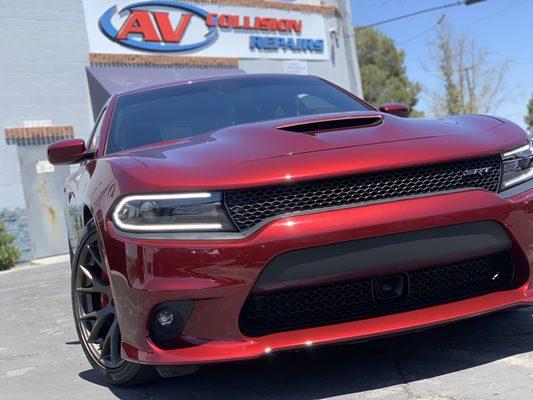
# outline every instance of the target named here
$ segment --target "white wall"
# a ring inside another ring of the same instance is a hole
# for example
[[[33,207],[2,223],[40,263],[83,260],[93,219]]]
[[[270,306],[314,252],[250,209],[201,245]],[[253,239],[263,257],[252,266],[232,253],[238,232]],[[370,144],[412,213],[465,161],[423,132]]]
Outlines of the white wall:
[[[82,0],[0,0],[0,90],[0,210],[4,208],[24,207],[17,156],[15,146],[5,144],[3,128],[22,126],[26,120],[50,120],[56,125],[73,125],[76,136],[85,137],[89,131],[92,119],[85,70],[88,60],[88,43],[83,12]],[[341,21],[334,16],[328,16],[326,25],[337,33],[337,44],[329,37],[328,51],[333,57],[327,61],[308,61],[308,73],[323,77],[357,94],[357,89],[350,83],[349,74],[355,73],[349,70]],[[238,66],[249,73],[284,73],[282,60],[241,60]],[[337,0],[325,0],[325,5],[337,5]]]
[[[90,119],[90,108],[84,67],[88,61],[88,48],[82,4],[81,0],[26,0],[20,1],[0,0],[0,208],[24,207],[24,203],[15,146],[6,144],[4,138],[4,128],[22,126],[25,120],[51,120],[56,125],[73,125],[77,136],[85,137],[89,131]]]

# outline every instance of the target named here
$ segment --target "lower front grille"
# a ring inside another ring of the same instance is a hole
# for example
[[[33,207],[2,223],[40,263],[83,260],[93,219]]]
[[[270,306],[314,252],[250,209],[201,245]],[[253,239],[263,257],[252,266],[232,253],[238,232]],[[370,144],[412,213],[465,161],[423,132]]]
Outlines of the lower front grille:
[[[276,332],[357,320],[437,305],[490,293],[507,288],[514,275],[514,269],[512,260],[508,253],[498,253],[492,255],[411,271],[405,273],[409,288],[408,295],[401,300],[383,303],[374,301],[373,286],[373,277],[352,281],[345,281],[324,285],[282,290],[255,294],[251,294],[246,301],[240,316],[240,326],[242,331],[249,336],[258,336]]]

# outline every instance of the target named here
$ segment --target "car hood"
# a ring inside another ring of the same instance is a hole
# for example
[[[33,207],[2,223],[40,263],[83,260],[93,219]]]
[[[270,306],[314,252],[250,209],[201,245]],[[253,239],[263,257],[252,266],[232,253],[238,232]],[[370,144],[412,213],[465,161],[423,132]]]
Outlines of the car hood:
[[[208,134],[141,147],[117,154],[116,158],[131,157],[144,167],[135,172],[135,179],[143,182],[152,181],[150,186],[162,191],[178,188],[191,189],[217,189],[270,184],[284,181],[371,171],[494,154],[523,144],[526,139],[521,129],[500,119],[483,116],[456,116],[439,119],[406,119],[376,112],[359,112],[270,121],[229,127]],[[282,127],[300,126],[326,120],[358,118],[375,122],[357,127],[303,133],[287,130]]]

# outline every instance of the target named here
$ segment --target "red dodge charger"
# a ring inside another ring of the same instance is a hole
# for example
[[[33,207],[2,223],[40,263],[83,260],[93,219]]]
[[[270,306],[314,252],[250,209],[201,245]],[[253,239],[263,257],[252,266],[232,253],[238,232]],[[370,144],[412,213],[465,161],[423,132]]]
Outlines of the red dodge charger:
[[[66,212],[72,261],[72,307],[81,345],[96,372],[113,384],[137,384],[155,375],[172,376],[194,372],[200,364],[250,359],[278,351],[360,340],[434,326],[506,308],[533,304],[533,146],[526,132],[507,120],[483,115],[456,116],[439,119],[408,119],[409,109],[401,104],[385,104],[378,109],[318,77],[279,75],[247,75],[177,83],[113,95],[100,113],[87,144],[78,138],[56,142],[49,147],[49,161],[55,164],[81,164],[65,184]]]

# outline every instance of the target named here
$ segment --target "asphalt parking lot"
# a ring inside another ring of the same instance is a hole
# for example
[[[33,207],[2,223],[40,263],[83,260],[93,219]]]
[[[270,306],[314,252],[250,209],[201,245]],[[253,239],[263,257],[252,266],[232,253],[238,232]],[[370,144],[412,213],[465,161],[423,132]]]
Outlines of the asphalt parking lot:
[[[422,332],[353,345],[308,350],[296,353],[272,354],[265,360],[205,367],[197,375],[160,381],[150,385],[134,388],[118,388],[105,386],[91,370],[78,343],[70,313],[68,268],[65,262],[55,264],[20,267],[0,274],[0,396],[1,400],[24,399],[191,399],[309,399],[326,398],[359,399],[492,399],[533,399],[533,308],[508,311]]]

